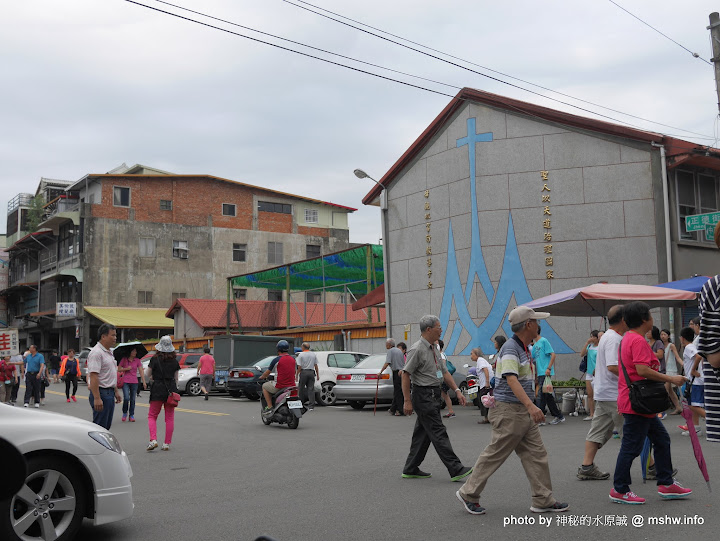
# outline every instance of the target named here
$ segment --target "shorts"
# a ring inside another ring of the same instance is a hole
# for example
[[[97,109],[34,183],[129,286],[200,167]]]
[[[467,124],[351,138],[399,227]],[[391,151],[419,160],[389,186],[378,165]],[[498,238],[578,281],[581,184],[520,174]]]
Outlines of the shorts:
[[[267,391],[272,395],[276,394],[279,390],[280,389],[275,386],[275,381],[267,381],[262,385],[262,389]]]
[[[200,383],[201,387],[204,387],[208,392],[211,390],[214,378],[214,374],[200,374]]]
[[[601,447],[612,437],[614,428],[618,424],[622,425],[622,415],[617,412],[617,401],[595,401],[595,406],[594,415],[592,419],[590,429],[586,437],[586,441],[597,443]]]
[[[691,385],[691,401],[690,405],[704,408],[704,385]]]
[[[58,369],[52,368],[50,370],[50,374],[53,375],[57,375],[58,373]]]

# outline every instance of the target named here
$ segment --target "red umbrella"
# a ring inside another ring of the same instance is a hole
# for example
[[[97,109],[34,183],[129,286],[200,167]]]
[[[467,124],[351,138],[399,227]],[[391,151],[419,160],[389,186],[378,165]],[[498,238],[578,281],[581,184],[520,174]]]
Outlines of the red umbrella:
[[[687,406],[687,402],[683,399],[683,407],[682,416],[686,419],[688,430],[694,453],[699,468],[707,484],[709,491],[712,492],[709,480],[709,476],[706,464],[700,443],[692,421],[692,412]]]

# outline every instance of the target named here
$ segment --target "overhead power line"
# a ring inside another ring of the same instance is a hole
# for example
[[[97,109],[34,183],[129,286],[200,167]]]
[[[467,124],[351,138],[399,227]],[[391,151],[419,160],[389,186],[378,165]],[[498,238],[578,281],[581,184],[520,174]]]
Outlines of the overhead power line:
[[[576,101],[597,107],[639,120],[691,134],[706,139],[713,139],[713,137],[686,129],[670,125],[628,113],[569,95],[475,63],[375,27],[315,5],[303,0],[280,0],[286,3],[309,12],[402,47],[501,83],[562,104],[620,123],[640,129],[645,128],[591,110],[523,87],[486,74],[399,42],[394,40],[348,23],[325,14],[328,13],[346,20],[418,46],[468,64],[474,65],[486,70],[542,89],[571,99]],[[311,7],[326,13],[321,13],[305,6]]]
[[[194,19],[161,9],[133,0],[124,1],[161,13],[263,44],[310,58],[382,79],[451,98],[456,96],[443,92],[382,75],[317,56],[279,45]],[[315,50],[396,73],[459,89],[460,87],[403,72],[329,51],[291,40],[209,15],[162,0],[154,0],[160,3],[167,5],[205,17],[242,28],[268,36]],[[542,94],[487,75],[421,51],[416,51],[421,53],[508,85],[531,93],[587,112],[616,122],[640,129],[644,128],[609,116],[546,96]],[[647,122],[653,123],[674,129],[691,133],[706,139],[716,139],[711,137],[639,117],[634,117]],[[397,44],[415,51],[416,49],[401,44]],[[633,117],[635,116],[617,111],[622,114]],[[381,36],[376,36],[382,39],[388,40]],[[322,16],[327,16],[308,10]],[[303,6],[296,6],[306,10]],[[358,29],[366,33],[363,29]]]
[[[699,59],[708,64],[712,66],[713,64],[707,60],[703,58],[697,53],[692,51],[675,40],[650,24],[628,10],[613,0],[607,0],[614,5],[656,32],[677,45],[689,53],[694,57]]]
[[[138,2],[134,0],[124,0],[127,2],[155,11],[194,23],[253,41],[267,45],[303,56],[348,69],[415,88],[437,94],[450,97],[454,97],[453,95],[424,87],[361,69],[313,55],[249,36],[187,17]]]

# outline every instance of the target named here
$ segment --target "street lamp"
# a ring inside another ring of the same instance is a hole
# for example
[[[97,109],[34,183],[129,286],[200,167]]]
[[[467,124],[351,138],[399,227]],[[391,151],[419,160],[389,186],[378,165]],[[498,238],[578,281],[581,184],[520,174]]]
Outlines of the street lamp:
[[[383,263],[384,285],[385,298],[386,320],[386,334],[389,339],[392,335],[392,329],[390,303],[390,275],[388,271],[388,243],[387,220],[386,215],[388,211],[387,196],[387,192],[386,187],[361,169],[355,169],[353,172],[356,177],[360,179],[368,178],[374,182],[381,188],[380,197],[382,241],[383,251]]]

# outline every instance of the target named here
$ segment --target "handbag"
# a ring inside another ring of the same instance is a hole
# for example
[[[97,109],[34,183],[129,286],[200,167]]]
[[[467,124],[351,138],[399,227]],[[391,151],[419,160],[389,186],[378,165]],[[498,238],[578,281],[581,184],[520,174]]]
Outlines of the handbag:
[[[585,373],[587,372],[587,356],[583,356],[580,364],[579,367],[580,372]]]
[[[447,370],[451,375],[455,373],[456,372],[456,368],[453,363],[449,360],[446,360],[446,366]]]
[[[162,366],[162,361],[158,360],[158,364],[160,368],[161,373],[163,377],[162,380],[168,392],[168,396],[165,402],[167,407],[178,407],[181,397],[179,393],[171,391],[167,385],[163,367]]]
[[[653,414],[660,413],[668,409],[671,405],[670,398],[665,387],[664,382],[644,379],[633,382],[630,379],[622,361],[621,351],[622,341],[618,353],[619,363],[622,368],[628,388],[631,406],[634,411],[639,414]]]
[[[691,403],[692,383],[693,382],[695,378],[693,376],[690,381],[686,382],[684,390],[684,397],[686,401],[687,401],[689,405]]]

